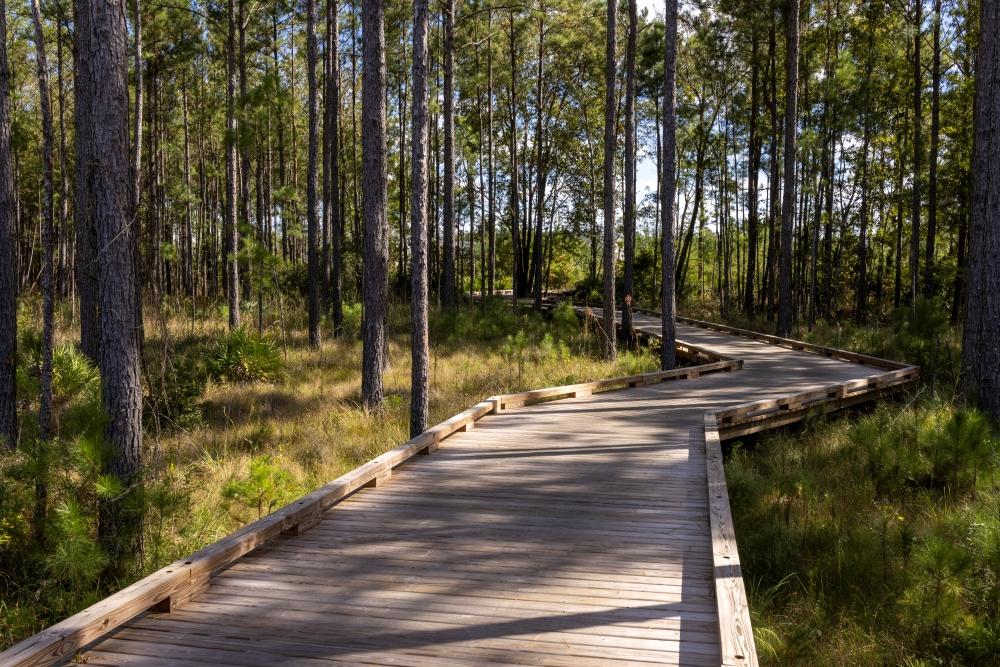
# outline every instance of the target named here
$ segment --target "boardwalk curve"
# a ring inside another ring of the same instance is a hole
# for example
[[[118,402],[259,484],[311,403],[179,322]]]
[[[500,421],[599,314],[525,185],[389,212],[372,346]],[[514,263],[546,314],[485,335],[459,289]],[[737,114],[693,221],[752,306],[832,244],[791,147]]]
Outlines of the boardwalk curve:
[[[324,664],[399,665],[754,665],[756,658],[723,473],[721,440],[882,395],[914,381],[918,369],[871,358],[843,360],[840,351],[791,349],[795,341],[755,340],[750,332],[720,331],[678,322],[679,353],[700,362],[695,367],[491,398],[258,522],[0,654],[2,665],[49,664],[78,656],[89,665],[319,665]],[[649,335],[658,335],[659,319],[637,312],[636,327]]]

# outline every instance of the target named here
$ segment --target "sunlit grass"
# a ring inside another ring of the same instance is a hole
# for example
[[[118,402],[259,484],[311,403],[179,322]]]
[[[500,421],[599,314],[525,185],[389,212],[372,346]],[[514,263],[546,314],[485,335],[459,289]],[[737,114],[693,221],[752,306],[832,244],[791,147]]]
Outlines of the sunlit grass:
[[[771,435],[746,444],[737,444],[727,462],[727,478],[759,652],[765,665],[997,664],[1000,654],[1000,474],[997,444],[988,431],[976,431],[982,419],[958,408],[950,401],[925,395],[899,404],[887,404],[860,418],[813,422],[799,431]]]

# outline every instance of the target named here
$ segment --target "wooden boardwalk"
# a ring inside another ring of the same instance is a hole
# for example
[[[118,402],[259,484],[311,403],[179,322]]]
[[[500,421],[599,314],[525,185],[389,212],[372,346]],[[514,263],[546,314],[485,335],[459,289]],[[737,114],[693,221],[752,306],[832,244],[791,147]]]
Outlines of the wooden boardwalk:
[[[587,396],[511,408],[479,419],[471,429],[453,434],[431,456],[411,458],[389,477],[333,506],[307,533],[277,536],[214,575],[201,593],[166,613],[146,612],[101,637],[79,655],[89,665],[563,665],[576,667],[657,663],[687,665],[755,664],[756,655],[722,656],[727,619],[719,619],[718,558],[714,558],[706,452],[705,412],[871,376],[886,371],[679,323],[677,338],[744,362],[741,370]],[[659,319],[637,313],[636,326],[657,336]]]

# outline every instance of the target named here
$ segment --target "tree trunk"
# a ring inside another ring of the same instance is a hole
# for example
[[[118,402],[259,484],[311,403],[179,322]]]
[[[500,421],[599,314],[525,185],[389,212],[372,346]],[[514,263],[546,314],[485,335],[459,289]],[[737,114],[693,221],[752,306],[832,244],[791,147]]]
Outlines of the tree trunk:
[[[43,542],[47,499],[47,485],[45,481],[45,464],[47,445],[52,436],[53,406],[53,352],[55,287],[53,271],[54,253],[53,178],[53,125],[49,92],[48,70],[41,13],[39,0],[32,0],[31,4],[36,54],[36,65],[43,138],[43,156],[42,160],[43,194],[41,229],[42,251],[41,281],[43,318],[39,385],[39,430],[35,456],[35,504],[33,516],[34,533],[37,542]]]
[[[57,260],[56,289],[60,296],[73,298],[73,282],[69,279],[70,259],[68,254],[70,246],[69,230],[67,222],[68,214],[68,188],[66,175],[67,165],[65,114],[66,97],[65,92],[65,80],[63,68],[63,47],[62,25],[57,21],[56,28],[56,62],[58,101],[59,135],[59,156],[60,160],[59,177],[59,201],[57,227]]]
[[[775,223],[780,214],[780,206],[778,202],[779,190],[778,144],[777,80],[776,67],[777,60],[776,29],[774,18],[772,15],[769,31],[769,41],[768,52],[770,73],[768,102],[770,121],[769,162],[769,190],[768,235],[766,248],[762,296],[761,294],[762,305],[766,306],[768,319],[773,318],[773,278],[776,252]]]
[[[15,449],[18,437],[16,385],[17,331],[16,321],[17,275],[16,234],[10,136],[11,124],[11,113],[9,93],[11,73],[7,53],[6,0],[0,0],[0,447]]]
[[[240,303],[238,255],[239,251],[239,234],[237,218],[236,128],[236,15],[235,0],[227,0],[227,48],[226,135],[225,139],[226,155],[226,210],[225,214],[226,242],[227,287],[229,316],[229,330],[240,328]]]
[[[136,270],[132,243],[136,232],[128,214],[132,202],[128,126],[127,35],[124,0],[79,0],[81,13],[87,15],[85,31],[78,29],[80,59],[88,63],[86,92],[95,94],[90,103],[94,116],[102,121],[92,126],[93,153],[86,183],[91,193],[99,246],[102,250],[99,263],[100,359],[103,406],[107,419],[105,432],[110,454],[104,471],[120,480],[123,493],[101,505],[99,521],[99,539],[110,559],[112,572],[124,572],[126,559],[138,557],[142,549],[141,481],[142,459],[142,405],[139,344],[135,331]]]
[[[952,303],[950,317],[950,321],[953,325],[959,322],[965,295],[965,280],[967,256],[967,241],[970,211],[969,192],[967,187],[962,189],[961,204],[958,215],[958,236],[956,254],[956,270],[952,288]],[[966,174],[961,182],[968,183],[972,179]]]
[[[630,349],[634,349],[637,341],[633,325],[632,308],[633,303],[636,221],[636,117],[635,108],[636,100],[635,79],[638,20],[636,0],[628,0],[628,27],[625,59],[624,156],[624,193],[623,212],[624,234],[624,265],[623,286],[624,302],[622,308],[622,333],[626,346]]]
[[[676,160],[676,53],[677,31],[677,0],[665,0],[665,39],[663,95],[663,134],[661,186],[660,190],[662,199],[661,212],[662,243],[661,252],[662,271],[661,278],[661,370],[671,370],[676,366],[675,341],[674,245],[673,240],[675,200]]]
[[[536,129],[535,133],[536,155],[535,216],[536,220],[534,237],[532,262],[533,274],[533,306],[536,311],[540,311],[542,306],[542,276],[544,205],[546,181],[546,170],[544,164],[544,119],[543,98],[545,15],[545,0],[541,0],[538,16],[538,35],[536,93],[535,99],[536,113]]]
[[[76,235],[75,259],[77,291],[79,296],[80,316],[80,348],[82,353],[96,365],[100,359],[100,328],[98,294],[98,251],[97,232],[94,216],[92,193],[87,180],[92,170],[93,156],[92,137],[95,121],[92,105],[97,91],[87,89],[93,79],[90,73],[91,63],[82,57],[80,45],[89,48],[90,19],[86,0],[74,0],[74,34],[78,43],[74,50],[74,134],[76,143],[74,202],[74,227]],[[12,212],[16,206],[12,199]]]
[[[412,81],[411,144],[411,225],[410,233],[411,281],[411,390],[410,435],[414,437],[426,430],[429,407],[428,385],[429,377],[427,231],[428,187],[428,77],[427,73],[429,16],[428,0],[414,0]]]
[[[934,0],[933,52],[932,69],[931,132],[930,141],[927,239],[925,254],[924,297],[930,299],[934,297],[936,289],[934,272],[935,264],[935,250],[937,223],[938,187],[937,177],[940,125],[941,50],[941,0]]]
[[[915,0],[915,9],[912,70],[913,74],[913,157],[911,204],[910,288],[910,303],[913,304],[917,298],[919,281],[920,227],[922,198],[921,193],[922,143],[922,79],[921,62],[922,18],[923,0]]]
[[[342,199],[340,159],[340,86],[338,5],[336,0],[327,0],[327,47],[330,51],[330,70],[326,85],[326,122],[329,128],[329,169],[331,185],[329,193],[327,221],[331,228],[330,304],[332,312],[333,334],[335,338],[343,337],[343,283],[344,237],[343,218],[341,214]]]
[[[616,150],[616,120],[617,112],[616,91],[617,69],[617,0],[608,0],[606,24],[604,156],[603,170],[604,186],[603,209],[603,305],[604,357],[611,360],[615,359],[617,351],[616,341],[615,302],[615,178],[614,169]]]
[[[487,289],[490,296],[495,294],[496,250],[496,220],[495,191],[496,181],[494,167],[494,136],[493,97],[494,93],[492,35],[492,8],[488,9],[487,28],[489,35],[487,39],[487,137],[488,201],[488,265],[487,270],[488,274]]]
[[[321,291],[318,200],[319,148],[319,117],[318,86],[316,72],[318,56],[316,33],[316,0],[307,0],[306,32],[308,107],[308,149],[307,184],[307,251],[308,273],[308,334],[310,347],[318,348],[320,344],[320,296]]]
[[[131,207],[137,227],[141,226],[138,215],[141,192],[141,159],[144,75],[144,70],[142,54],[143,42],[141,0],[133,0],[134,18],[133,33],[134,31],[133,49],[135,101],[133,113],[132,160],[132,184]],[[142,281],[135,281],[136,296],[136,330],[141,345],[144,335],[144,329],[142,317]],[[133,244],[133,252],[137,270],[140,265],[140,248],[139,241],[140,233],[132,234]]]
[[[386,122],[385,81],[386,73],[384,15],[383,0],[362,0],[362,155],[363,167],[362,208],[364,232],[362,402],[366,409],[380,409],[384,400],[383,373],[388,361],[386,331],[388,279],[388,233],[386,213],[387,203]]]
[[[761,151],[761,143],[758,133],[758,112],[760,93],[757,31],[753,29],[751,48],[751,103],[749,123],[747,193],[748,203],[747,226],[747,250],[746,277],[743,299],[743,312],[748,319],[753,319],[755,307],[755,279],[758,248],[758,185]]]
[[[443,238],[444,246],[442,292],[442,302],[445,308],[454,308],[457,304],[455,229],[456,222],[455,213],[454,96],[454,0],[444,0],[444,102],[443,106],[444,122],[444,175]]]
[[[863,324],[866,318],[868,295],[868,277],[867,266],[869,250],[868,233],[871,215],[869,153],[872,135],[873,116],[871,88],[874,65],[875,29],[875,20],[878,16],[872,16],[868,31],[868,39],[864,81],[863,131],[861,161],[861,180],[860,227],[858,245],[858,262],[854,322],[859,325]]]
[[[509,13],[509,37],[511,77],[510,84],[510,180],[509,201],[511,218],[510,222],[512,238],[513,261],[512,272],[512,305],[515,311],[518,305],[517,301],[521,287],[519,279],[520,273],[519,204],[518,181],[516,103],[517,72],[515,20],[514,8]]]
[[[799,39],[799,7],[798,0],[787,0],[786,11],[786,70],[785,93],[784,144],[784,183],[782,207],[781,238],[779,276],[779,306],[777,334],[786,338],[791,332],[794,308],[792,300],[792,245],[795,210],[797,114],[798,59]]]
[[[1000,328],[1000,273],[997,269],[996,258],[1000,256],[1000,162],[995,158],[1000,152],[1000,2],[996,0],[983,0],[980,7],[980,33],[977,57],[972,178],[972,210],[969,234],[968,282],[962,358],[963,362],[962,391],[967,400],[986,412],[995,420],[1000,420],[1000,345],[996,336]]]

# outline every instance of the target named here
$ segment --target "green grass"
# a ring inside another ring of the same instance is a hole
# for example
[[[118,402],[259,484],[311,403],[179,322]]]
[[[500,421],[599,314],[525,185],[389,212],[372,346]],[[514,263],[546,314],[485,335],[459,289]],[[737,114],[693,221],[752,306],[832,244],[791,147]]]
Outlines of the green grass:
[[[888,324],[880,328],[822,325],[800,336],[815,342],[922,364],[923,384],[908,395],[864,413],[852,413],[733,444],[726,462],[727,480],[758,650],[764,665],[1000,665],[1000,459],[995,427],[979,414],[960,407],[955,397],[959,335],[942,320],[918,309],[896,313]]]

